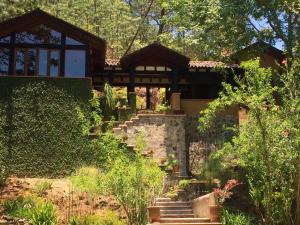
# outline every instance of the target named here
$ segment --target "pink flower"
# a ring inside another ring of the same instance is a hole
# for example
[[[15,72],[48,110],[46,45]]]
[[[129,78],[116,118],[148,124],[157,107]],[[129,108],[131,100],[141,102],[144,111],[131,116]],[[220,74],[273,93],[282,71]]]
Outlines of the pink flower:
[[[282,60],[281,63],[281,64],[286,65],[287,63],[287,59],[286,58]]]
[[[229,190],[231,190],[236,186],[240,184],[237,180],[231,179],[233,180],[228,180],[223,189],[219,188],[214,189],[214,194],[218,203],[221,204],[222,204],[226,201],[225,200],[231,197],[233,193]]]

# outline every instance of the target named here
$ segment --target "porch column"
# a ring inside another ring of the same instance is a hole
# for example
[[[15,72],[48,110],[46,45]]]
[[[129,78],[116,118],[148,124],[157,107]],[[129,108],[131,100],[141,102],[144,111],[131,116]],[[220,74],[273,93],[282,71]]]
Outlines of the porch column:
[[[171,74],[172,78],[171,86],[171,90],[172,94],[174,92],[178,92],[178,71],[177,69],[173,69],[172,72],[172,76]]]
[[[181,111],[180,110],[180,97],[181,93],[179,92],[178,77],[178,69],[173,69],[172,72],[172,76],[171,93],[171,100],[170,98],[171,107],[172,111],[177,112]]]
[[[136,68],[132,67],[131,66],[129,75],[129,79],[130,83],[129,81],[128,92],[128,103],[131,109],[131,112],[134,113],[136,112],[136,101],[135,84],[135,69]]]
[[[149,109],[150,109],[151,105],[150,91],[150,87],[148,85],[146,88],[146,108]]]

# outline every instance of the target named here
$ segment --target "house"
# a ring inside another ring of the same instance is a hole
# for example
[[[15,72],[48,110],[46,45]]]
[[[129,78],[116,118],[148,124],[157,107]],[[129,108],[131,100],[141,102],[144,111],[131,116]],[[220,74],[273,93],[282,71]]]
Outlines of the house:
[[[113,86],[126,87],[130,104],[135,105],[135,87],[143,87],[147,90],[146,103],[146,108],[150,108],[151,87],[166,88],[166,95],[172,104],[173,110],[191,114],[198,114],[201,108],[205,107],[210,100],[216,98],[222,82],[233,82],[232,75],[241,71],[236,64],[224,64],[213,61],[192,61],[187,57],[156,42],[125,56],[120,59],[106,59],[107,42],[96,36],[47,13],[38,9],[15,18],[0,23],[0,76],[28,76],[58,78],[84,78],[91,79],[94,89],[100,89],[106,81]],[[218,69],[221,65],[230,76],[224,76],[222,72]]]
[[[271,68],[275,71],[280,71],[280,66],[282,66],[286,57],[283,51],[267,43],[262,41],[259,41],[254,43],[231,55],[231,59],[232,59],[234,63],[238,64],[242,61],[246,61],[252,59],[259,58],[261,66],[267,68]]]
[[[226,132],[221,128],[224,122],[237,123],[239,115],[239,106],[229,108],[219,115],[220,123],[206,136],[200,136],[197,131],[199,112],[206,107],[208,103],[217,97],[223,82],[234,83],[234,74],[241,74],[243,70],[236,64],[226,64],[214,61],[193,61],[180,53],[168,48],[157,42],[117,59],[110,59],[106,57],[107,45],[106,41],[96,36],[47,13],[38,9],[7,21],[0,23],[0,76],[27,77],[54,79],[90,79],[94,89],[101,89],[106,82],[115,87],[126,87],[128,95],[128,101],[131,109],[136,110],[136,88],[141,87],[146,88],[146,108],[150,109],[151,93],[152,88],[164,88],[168,99],[175,114],[163,117],[159,115],[145,115],[140,117],[139,121],[127,121],[126,128],[128,132],[129,141],[134,143],[135,133],[146,127],[147,151],[152,152],[157,160],[161,161],[170,154],[176,153],[180,163],[180,175],[186,176],[190,161],[196,164],[203,159],[192,158],[202,155],[198,151],[208,152],[215,147],[218,140],[226,138]]]

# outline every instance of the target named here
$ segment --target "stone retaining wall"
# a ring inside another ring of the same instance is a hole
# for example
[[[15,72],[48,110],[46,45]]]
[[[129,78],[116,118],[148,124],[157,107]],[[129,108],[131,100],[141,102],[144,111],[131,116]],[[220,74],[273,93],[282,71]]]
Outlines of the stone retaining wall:
[[[139,114],[137,118],[134,118],[114,130],[116,133],[119,128],[119,134],[123,130],[127,139],[126,141],[128,145],[134,148],[136,139],[139,133],[143,133],[146,144],[145,149],[146,154],[151,154],[156,161],[161,164],[168,159],[169,154],[175,154],[179,162],[181,176],[187,176],[188,168],[191,172],[195,173],[199,172],[199,169],[208,158],[211,152],[219,148],[223,143],[231,138],[233,134],[232,131],[228,130],[225,125],[231,125],[238,124],[238,117],[227,115],[220,115],[216,120],[212,127],[203,134],[200,134],[197,129],[199,125],[198,120],[198,116],[174,115],[154,114]]]
[[[199,124],[198,120],[199,116],[187,116],[185,120],[186,140],[186,149],[188,149],[189,156],[187,157],[189,160],[189,170],[193,173],[197,173],[202,165],[203,165],[213,151],[220,148],[224,142],[229,140],[233,134],[232,130],[228,130],[228,125],[233,126],[238,124],[238,117],[229,115],[221,115],[217,117],[217,118],[210,129],[208,129],[205,133],[201,134],[198,132],[197,128]]]
[[[186,157],[185,126],[185,115],[174,115],[152,114],[142,114],[138,116],[139,120],[127,127],[126,133],[128,138],[127,143],[130,145],[135,145],[135,140],[138,133],[143,132],[145,136],[146,146],[146,152],[150,152],[153,153],[153,158],[160,163],[162,161],[167,159],[170,154],[175,154],[178,159],[180,167],[180,176],[187,176],[186,163]]]

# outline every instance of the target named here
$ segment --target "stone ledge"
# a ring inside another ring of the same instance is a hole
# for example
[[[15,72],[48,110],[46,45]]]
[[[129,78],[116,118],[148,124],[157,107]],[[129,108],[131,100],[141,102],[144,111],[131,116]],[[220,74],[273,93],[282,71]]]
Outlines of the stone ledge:
[[[140,117],[186,117],[186,114],[137,114],[139,118]]]

